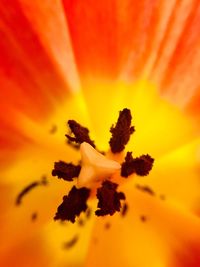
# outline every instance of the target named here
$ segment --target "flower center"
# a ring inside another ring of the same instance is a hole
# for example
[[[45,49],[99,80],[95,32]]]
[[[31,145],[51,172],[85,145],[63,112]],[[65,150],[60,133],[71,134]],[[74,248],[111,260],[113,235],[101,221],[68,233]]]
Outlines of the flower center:
[[[83,186],[87,187],[91,189],[99,185],[103,181],[107,179],[108,179],[119,170],[121,169],[121,165],[116,161],[107,158],[99,152],[93,148],[89,143],[83,142],[80,146],[82,165],[80,173],[78,177],[77,182],[78,187],[83,187]]]
[[[97,210],[95,212],[96,216],[112,215],[121,210],[121,201],[126,199],[125,198],[124,192],[117,192],[118,182],[117,178],[126,179],[130,177],[133,174],[144,176],[148,175],[153,165],[154,160],[149,155],[145,155],[135,158],[132,156],[132,152],[127,152],[126,157],[118,162],[117,158],[123,154],[124,149],[135,129],[131,124],[132,118],[130,110],[125,108],[119,114],[117,122],[115,126],[112,125],[110,130],[111,136],[109,143],[110,147],[110,152],[105,156],[97,150],[94,141],[91,140],[89,134],[89,130],[73,120],[69,120],[68,123],[71,133],[66,135],[69,144],[76,147],[80,148],[81,160],[81,164],[77,165],[60,161],[55,163],[52,175],[70,182],[77,178],[77,186],[73,186],[69,194],[63,197],[63,201],[59,207],[54,218],[56,220],[66,220],[74,223],[76,218],[82,212],[86,211],[88,207],[87,202],[88,198],[95,195],[98,200]]]

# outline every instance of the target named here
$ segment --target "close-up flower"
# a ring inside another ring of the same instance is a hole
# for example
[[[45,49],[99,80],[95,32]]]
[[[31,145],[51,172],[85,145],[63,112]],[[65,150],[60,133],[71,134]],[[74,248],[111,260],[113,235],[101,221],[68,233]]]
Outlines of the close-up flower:
[[[1,177],[0,190],[1,198],[0,209],[1,213],[0,228],[1,237],[0,254],[0,266],[5,267],[104,267],[200,267],[200,259],[200,75],[200,2],[196,0],[123,0],[98,1],[86,0],[0,0],[0,97],[2,101],[0,109],[0,167]]]

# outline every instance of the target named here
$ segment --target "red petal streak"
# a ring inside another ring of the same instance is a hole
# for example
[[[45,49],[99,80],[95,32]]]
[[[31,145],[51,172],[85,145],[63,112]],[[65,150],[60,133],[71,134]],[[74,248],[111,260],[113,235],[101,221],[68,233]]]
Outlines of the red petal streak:
[[[174,259],[169,265],[169,267],[173,266],[176,267],[199,267],[200,265],[200,241],[197,243],[198,242],[194,243],[189,242],[185,244],[182,244],[184,248],[181,249],[175,252]]]
[[[110,77],[115,76],[118,71],[118,64],[117,66],[118,58],[117,49],[118,45],[116,36],[118,28],[116,14],[116,5],[114,0],[108,1],[97,1],[87,0],[83,1],[79,0],[63,0],[70,32],[77,62],[81,74],[86,73],[108,76]]]
[[[112,78],[117,77],[128,61],[131,60],[135,77],[140,72],[145,60],[149,54],[149,50],[153,48],[154,39],[153,38],[157,23],[159,11],[159,6],[163,6],[163,1],[155,0],[144,0],[140,1],[134,0],[117,1],[113,0],[109,1],[98,1],[98,2],[90,0],[83,1],[79,0],[72,1],[68,0],[63,0],[69,25],[69,29],[72,37],[72,41],[75,52],[76,58],[81,74],[85,73]],[[163,17],[161,13],[159,17]]]
[[[79,89],[79,80],[75,63],[69,34],[63,7],[60,1],[49,1],[47,0],[43,1],[37,0],[33,2],[24,0],[19,0],[22,6],[24,13],[32,26],[34,31],[39,35],[41,43],[42,44],[51,60],[55,63],[58,70],[63,77],[67,84],[69,84],[70,89],[73,90]]]
[[[174,103],[178,104],[180,106],[184,106],[190,99],[199,87],[200,82],[199,78],[200,66],[200,55],[199,51],[200,47],[200,4],[198,0],[194,0],[192,1],[177,1],[177,2],[172,13],[163,39],[159,49],[157,59],[155,63],[152,75],[153,80],[160,83],[160,89],[163,94]]]
[[[2,0],[0,3],[0,49],[1,53],[0,62],[0,78],[1,88],[0,97],[6,100],[6,104],[19,109],[35,118],[41,118],[48,114],[51,108],[53,108],[56,98],[57,100],[71,89],[79,89],[79,84],[69,39],[66,23],[63,12],[62,6],[59,1],[29,1],[19,0],[15,1],[9,0]]]
[[[163,3],[163,1],[156,0],[152,0],[134,1],[128,0],[124,2],[119,1],[120,23],[122,26],[119,31],[119,41],[120,53],[122,53],[122,76],[125,75],[126,76],[130,74],[132,78],[136,79],[141,76],[144,71],[145,64],[150,57],[152,51],[153,54],[155,48],[156,34],[158,34],[159,22],[162,21],[161,15],[163,6],[167,7]]]
[[[190,100],[190,101],[186,107],[185,109],[188,114],[192,116],[191,117],[196,119],[197,120],[197,124],[199,125],[200,119],[200,85],[198,90],[193,96]]]

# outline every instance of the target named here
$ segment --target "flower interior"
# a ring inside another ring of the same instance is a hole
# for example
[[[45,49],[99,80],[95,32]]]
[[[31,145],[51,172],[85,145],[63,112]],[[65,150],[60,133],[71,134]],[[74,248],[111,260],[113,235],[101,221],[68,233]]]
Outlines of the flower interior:
[[[66,134],[67,142],[76,149],[80,149],[81,156],[80,163],[76,165],[62,161],[55,162],[52,175],[69,182],[76,180],[76,185],[73,186],[68,194],[63,197],[63,201],[58,208],[54,219],[57,220],[75,222],[77,217],[83,212],[87,212],[88,208],[87,202],[89,198],[97,198],[98,202],[95,213],[96,216],[104,216],[109,215],[111,216],[120,211],[125,215],[128,203],[125,202],[122,210],[122,201],[124,202],[126,198],[125,194],[117,189],[120,184],[135,175],[144,176],[148,175],[153,166],[154,159],[149,155],[142,155],[138,157],[134,157],[132,152],[127,152],[125,156],[124,155],[125,147],[129,141],[131,136],[135,132],[135,128],[132,125],[132,118],[131,111],[125,107],[119,114],[116,124],[111,126],[110,130],[111,136],[109,142],[110,148],[108,152],[102,152],[97,146],[94,141],[90,138],[88,129],[84,127],[74,120],[69,120],[68,125],[70,130],[70,134]],[[137,188],[151,192],[151,189],[145,188],[139,186]]]

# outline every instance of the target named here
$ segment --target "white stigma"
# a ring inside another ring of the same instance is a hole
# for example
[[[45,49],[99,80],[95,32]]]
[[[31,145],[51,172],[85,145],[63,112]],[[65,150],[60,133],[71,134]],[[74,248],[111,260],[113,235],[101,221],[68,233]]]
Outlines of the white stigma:
[[[84,142],[80,145],[80,149],[82,161],[82,165],[80,173],[78,177],[78,187],[84,187],[82,186],[90,187],[99,181],[108,178],[121,168],[121,165],[117,162],[113,160],[108,159],[103,155],[97,151],[89,144],[85,142]]]

